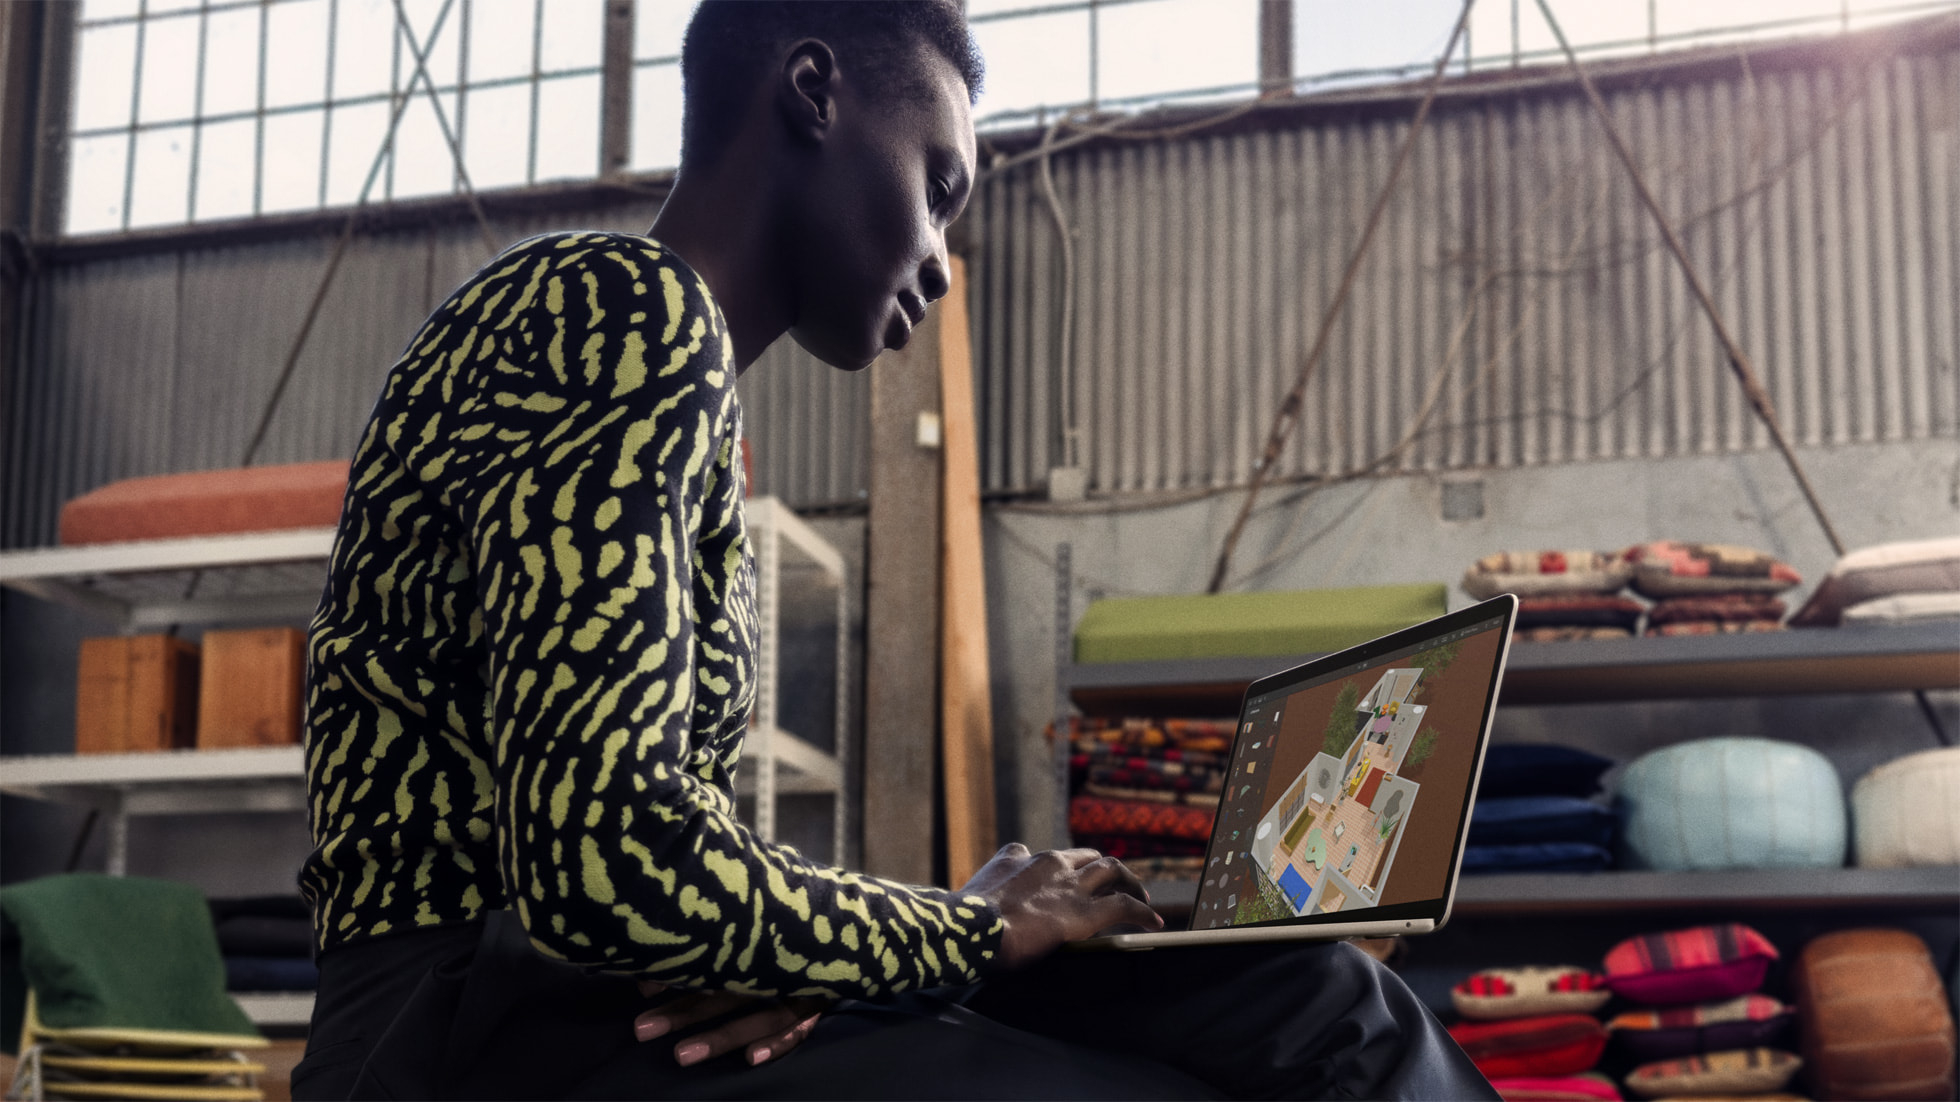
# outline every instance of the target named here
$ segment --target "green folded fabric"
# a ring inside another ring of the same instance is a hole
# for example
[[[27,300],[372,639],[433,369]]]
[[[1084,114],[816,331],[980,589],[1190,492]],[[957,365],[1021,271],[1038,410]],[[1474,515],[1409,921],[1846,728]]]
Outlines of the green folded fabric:
[[[1091,604],[1079,623],[1074,636],[1075,661],[1084,664],[1214,657],[1255,657],[1316,654],[1339,650],[1441,615],[1447,611],[1447,586],[1441,582],[1338,589],[1104,599]]]
[[[18,1043],[26,991],[35,991],[38,1018],[49,1028],[107,1027],[176,1030],[259,1036],[252,1022],[225,990],[224,968],[207,902],[195,887],[171,881],[72,873],[0,887],[0,1041],[11,1054]]]

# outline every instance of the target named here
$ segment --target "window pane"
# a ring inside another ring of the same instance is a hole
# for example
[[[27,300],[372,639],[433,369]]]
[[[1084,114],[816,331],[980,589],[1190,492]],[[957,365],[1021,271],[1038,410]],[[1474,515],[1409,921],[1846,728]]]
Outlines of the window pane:
[[[81,14],[82,21],[87,22],[115,18],[124,18],[136,16],[140,9],[140,0],[85,0]]]
[[[178,17],[148,22],[143,41],[142,83],[138,106],[138,117],[141,122],[189,120],[195,112],[199,19]]]
[[[1088,64],[1089,18],[1086,10],[1012,19],[974,25],[973,34],[987,60],[988,70],[984,93],[976,111],[982,116],[1043,106],[1075,105],[1090,99]]]
[[[533,29],[535,25],[535,0],[466,0],[468,5],[469,37],[468,78],[471,82],[530,74],[532,69]]]
[[[395,29],[393,9],[389,0],[338,0],[334,57],[333,94],[336,100],[389,92]],[[450,19],[455,20],[458,13],[452,12]]]
[[[635,69],[630,168],[641,171],[672,168],[679,164],[682,132],[682,98],[679,65],[671,64]]]
[[[601,65],[605,12],[604,0],[549,0],[542,25],[541,68],[546,72],[585,68],[596,68]]]
[[[204,125],[200,141],[192,216],[199,220],[244,217],[252,214],[256,149],[256,121],[247,119]]]
[[[699,0],[637,0],[635,11],[635,32],[634,59],[679,57],[686,26]]]
[[[462,40],[460,10],[454,6],[441,26],[440,33],[432,43],[428,37],[441,11],[441,4],[428,0],[409,0],[404,5],[414,37],[412,45],[406,38],[402,39],[398,63],[398,83],[401,88],[409,88],[415,77],[415,50],[426,47],[426,58],[429,75],[438,88],[449,89],[457,85]]]
[[[1306,0],[1295,7],[1293,74],[1300,78],[1432,64],[1447,42],[1461,10],[1460,0],[1379,0],[1367,5],[1337,3],[1332,0]],[[1473,8],[1472,37],[1479,56],[1509,53],[1509,3],[1486,0]],[[1476,22],[1480,16],[1501,12],[1501,44]]]
[[[358,201],[387,128],[391,108],[385,103],[377,102],[334,108],[330,112],[329,159],[327,174],[327,202],[331,205],[351,205]],[[378,178],[369,198],[381,198],[382,186]]]
[[[207,61],[205,65],[202,110],[206,116],[255,110],[257,104],[259,63],[260,9],[254,7],[212,13],[207,17],[206,38]]]
[[[118,230],[122,225],[124,187],[128,138],[123,132],[99,137],[75,139],[73,143],[66,214],[67,233],[79,233]]]
[[[325,115],[321,109],[300,112],[269,116],[265,121],[263,179],[260,208],[265,212],[311,209],[319,205],[322,129]]]
[[[594,177],[599,171],[600,78],[596,75],[543,80],[539,86],[537,156],[534,178],[539,181]]]
[[[1026,10],[1032,8],[1056,6],[1056,0],[968,0],[967,9],[969,19],[995,14]]]
[[[1841,0],[1724,0],[1721,4],[1689,3],[1684,0],[1656,0],[1656,18],[1659,32],[1662,36],[1727,27],[1735,27],[1795,18],[1814,17],[1835,18],[1841,14]],[[1788,34],[1787,29],[1778,33]]]
[[[1152,0],[1102,9],[1098,16],[1098,99],[1121,99],[1184,90],[1255,84],[1258,78],[1258,10],[1255,0]]]
[[[147,0],[145,7],[146,13],[152,16],[167,13],[194,10],[200,7],[201,0]]]
[[[295,0],[266,8],[266,105],[271,108],[323,102],[326,94],[326,44],[329,10],[325,0]]]
[[[528,180],[531,101],[531,90],[529,84],[515,84],[484,89],[473,89],[468,94],[464,145],[472,186],[481,189],[522,185]]]
[[[141,132],[136,136],[134,183],[130,201],[130,222],[131,227],[184,222],[188,217],[191,126],[180,126]]]
[[[412,97],[402,117],[395,144],[394,172],[391,196],[397,198],[446,193],[455,188],[453,161],[432,105],[426,93]],[[454,93],[443,96],[445,112],[454,119]]]
[[[80,33],[78,73],[87,76],[74,82],[75,128],[81,130],[128,125],[130,121],[136,53],[136,31],[134,25],[117,25],[109,27],[85,29]]]

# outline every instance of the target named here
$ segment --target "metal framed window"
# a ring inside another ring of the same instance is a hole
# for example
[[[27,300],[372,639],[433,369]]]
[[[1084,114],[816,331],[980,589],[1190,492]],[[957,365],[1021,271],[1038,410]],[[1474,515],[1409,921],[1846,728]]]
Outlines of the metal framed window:
[[[88,0],[77,27],[64,227],[67,234],[90,234],[339,206],[450,193],[464,186],[449,145],[454,140],[471,187],[500,188],[672,168],[680,149],[680,44],[692,0]],[[985,131],[1043,124],[1061,112],[1122,110],[1408,78],[1431,65],[1459,11],[1459,0],[1383,0],[1361,5],[1331,0],[967,0],[970,23],[990,66],[978,124]],[[1849,30],[1960,6],[1960,0],[1655,0],[1601,5],[1559,0],[1568,33],[1587,56],[1639,53],[1720,41]],[[1479,0],[1455,66],[1458,72],[1557,60],[1533,0]],[[398,110],[397,136],[385,155],[376,156]],[[417,53],[423,53],[434,98],[417,76]]]

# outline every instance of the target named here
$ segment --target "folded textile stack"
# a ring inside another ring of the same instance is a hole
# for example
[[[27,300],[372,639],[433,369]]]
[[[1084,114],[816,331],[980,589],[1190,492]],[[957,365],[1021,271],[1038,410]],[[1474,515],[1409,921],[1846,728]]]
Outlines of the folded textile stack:
[[[318,973],[312,954],[313,939],[311,910],[297,895],[210,900],[213,923],[225,967],[227,991],[239,992],[311,991],[317,987]]]
[[[1635,590],[1657,602],[1647,611],[1647,636],[1731,634],[1781,630],[1786,605],[1775,595],[1802,582],[1798,571],[1764,552],[1738,546],[1661,540],[1632,547],[1624,553],[1633,568],[1631,583]]]
[[[1591,871],[1612,866],[1618,818],[1612,811],[1589,798],[1599,791],[1599,778],[1613,761],[1576,748],[1554,744],[1501,744],[1489,746],[1462,863],[1463,873]]]
[[[1637,1065],[1623,1078],[1626,1091],[1644,1098],[1692,1095],[1765,1096],[1783,1089],[1803,1062],[1780,1047],[1796,1017],[1791,1009],[1759,992],[1771,962],[1780,956],[1774,946],[1752,927],[1732,923],[1643,935],[1617,944],[1604,957],[1605,984],[1618,996],[1650,1007],[1617,1015],[1608,1025],[1617,1046]]]
[[[1828,627],[1843,624],[1894,624],[1960,617],[1960,536],[1948,538],[1888,543],[1852,552],[1842,557],[1804,605],[1790,620],[1791,627]]]
[[[1197,879],[1223,787],[1234,724],[1232,720],[1142,719],[1111,720],[1091,718],[1072,721],[1070,735],[1071,795],[1069,823],[1074,842],[1126,860],[1139,875],[1151,879]]]
[[[1594,1070],[1607,1041],[1607,1031],[1593,1015],[1611,998],[1601,975],[1573,966],[1489,969],[1474,974],[1453,988],[1451,998],[1462,1021],[1448,1030],[1506,1102],[1584,1102],[1622,1098],[1611,1081]]]
[[[1633,565],[1621,553],[1586,550],[1505,551],[1478,559],[1461,580],[1465,591],[1480,601],[1507,592],[1520,597],[1515,638],[1532,641],[1551,641],[1631,637],[1637,625],[1644,606],[1617,594],[1633,576]]]

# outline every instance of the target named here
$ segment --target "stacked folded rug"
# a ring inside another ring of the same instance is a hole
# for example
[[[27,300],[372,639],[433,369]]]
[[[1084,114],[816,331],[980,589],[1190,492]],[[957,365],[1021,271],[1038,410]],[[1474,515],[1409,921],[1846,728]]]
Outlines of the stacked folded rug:
[[[1574,549],[1499,552],[1476,561],[1461,579],[1464,590],[1479,601],[1507,592],[1520,598],[1515,637],[1523,642],[1623,639],[1643,633],[1652,636],[1727,634],[1779,630],[1787,607],[1777,595],[1802,581],[1796,570],[1765,552],[1731,545],[1660,540],[1617,551]],[[1629,588],[1652,605],[1626,593]]]
[[[1607,1025],[1620,1052],[1635,1065],[1622,1080],[1627,1093],[1644,1098],[1692,1096],[1777,1097],[1804,1062],[1786,1048],[1796,1016],[1792,1008],[1760,992],[1771,962],[1780,956],[1774,946],[1755,929],[1736,922],[1638,936],[1615,945],[1604,958],[1605,982],[1615,995],[1643,1006],[1615,1016]]]
[[[1505,592],[1519,596],[1516,638],[1530,641],[1559,641],[1631,637],[1645,607],[1619,593],[1633,576],[1633,565],[1619,552],[1587,550],[1505,551],[1479,559],[1466,573],[1461,584],[1470,595],[1481,601]]]
[[[1941,539],[1895,542],[1854,551],[1842,557],[1790,622],[1791,627],[1902,624],[1960,618],[1960,536]]]
[[[1613,764],[1612,760],[1572,747],[1555,744],[1497,744],[1488,748],[1462,864],[1463,873],[1585,872],[1612,867],[1618,816],[1594,799],[1601,775]]]
[[[1232,720],[1087,718],[1072,721],[1070,736],[1071,793],[1069,824],[1074,843],[1121,858],[1144,879],[1197,879],[1224,783],[1234,725]]]
[[[1797,570],[1762,551],[1728,545],[1659,540],[1628,549],[1624,556],[1633,565],[1632,587],[1657,603],[1647,610],[1647,636],[1734,634],[1780,630],[1786,609],[1778,594],[1802,582]]]
[[[1452,989],[1452,1001],[1461,1020],[1448,1031],[1506,1102],[1581,1102],[1622,1098],[1612,1081],[1594,1070],[1607,1043],[1608,1032],[1594,1014],[1611,998],[1601,975],[1573,966],[1490,969],[1472,975]]]
[[[256,993],[310,991],[317,987],[318,973],[312,954],[312,919],[309,907],[296,895],[210,900],[212,918],[225,969],[227,991]]]

